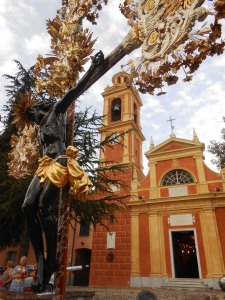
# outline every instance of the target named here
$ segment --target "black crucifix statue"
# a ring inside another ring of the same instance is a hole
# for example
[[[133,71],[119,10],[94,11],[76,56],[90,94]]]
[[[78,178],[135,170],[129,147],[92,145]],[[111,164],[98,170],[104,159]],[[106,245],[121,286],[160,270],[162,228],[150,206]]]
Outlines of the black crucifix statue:
[[[92,63],[89,69],[75,87],[68,91],[61,101],[56,102],[55,104],[43,102],[31,104],[27,111],[27,115],[30,121],[40,125],[40,145],[43,151],[43,158],[39,160],[39,166],[32,181],[27,191],[22,208],[26,218],[31,241],[36,256],[37,268],[37,279],[35,283],[37,292],[43,292],[50,279],[51,275],[58,270],[58,265],[56,257],[57,239],[57,225],[54,213],[55,202],[58,198],[60,189],[69,182],[77,199],[84,200],[91,184],[88,178],[75,160],[77,156],[77,150],[72,146],[66,147],[65,115],[72,102],[76,99],[84,92],[89,81],[92,76],[104,62],[104,56],[100,50],[92,59]],[[46,241],[47,253],[47,258],[44,257],[44,248],[43,244],[42,229],[44,232]]]

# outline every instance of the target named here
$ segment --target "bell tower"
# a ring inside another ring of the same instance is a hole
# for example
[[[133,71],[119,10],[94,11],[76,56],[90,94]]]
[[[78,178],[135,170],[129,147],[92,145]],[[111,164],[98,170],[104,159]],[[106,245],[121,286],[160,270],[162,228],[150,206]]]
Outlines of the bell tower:
[[[139,94],[136,89],[132,85],[130,75],[124,72],[120,72],[112,77],[112,86],[107,86],[102,94],[104,101],[104,108],[103,112],[104,118],[104,126],[100,128],[102,139],[111,134],[115,135],[110,147],[106,147],[100,154],[100,160],[113,161],[117,163],[128,163],[133,166],[137,173],[138,180],[142,179],[143,175],[142,152],[142,143],[145,139],[141,131],[140,116],[140,108],[142,104]]]
[[[112,192],[115,193],[115,197],[127,195],[126,202],[131,203],[139,200],[138,193],[138,184],[144,179],[142,160],[142,143],[145,139],[141,131],[140,118],[140,109],[142,102],[137,91],[132,85],[130,75],[124,72],[120,72],[113,76],[112,81],[112,86],[107,86],[102,94],[104,101],[104,108],[103,112],[104,118],[104,123],[100,130],[102,142],[106,138],[114,135],[110,145],[107,144],[104,149],[100,151],[100,161],[113,165],[125,164],[126,166],[122,172],[114,172],[109,171],[109,176],[122,181],[127,188],[112,186]],[[104,226],[97,226],[93,234],[90,279],[89,284],[93,286],[128,286],[131,276],[135,276],[140,273],[132,265],[134,260],[136,265],[136,249],[131,248],[132,240],[137,238],[138,234],[136,229],[132,235],[132,228],[138,228],[135,222],[130,214],[130,210],[128,209],[122,212],[118,211],[115,215],[115,220],[106,219],[105,222],[110,230],[109,234]],[[130,274],[133,267],[134,273]]]

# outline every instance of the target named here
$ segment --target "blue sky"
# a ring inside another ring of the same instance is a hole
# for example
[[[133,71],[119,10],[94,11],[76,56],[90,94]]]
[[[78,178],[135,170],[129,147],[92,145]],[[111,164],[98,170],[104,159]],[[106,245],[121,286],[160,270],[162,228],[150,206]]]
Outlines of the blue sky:
[[[178,138],[192,139],[194,127],[201,142],[205,143],[207,149],[211,139],[220,140],[221,133],[220,132],[224,125],[222,118],[225,114],[225,107],[224,103],[225,99],[225,54],[222,55],[207,59],[196,73],[192,82],[186,83],[181,81],[176,85],[165,87],[166,94],[161,96],[141,95],[143,106],[141,111],[142,117],[142,127],[146,140],[143,145],[143,151],[146,152],[149,148],[151,135],[156,146],[157,145],[170,137],[171,131],[170,123],[166,121],[171,117],[176,120],[174,122],[174,132]],[[49,53],[50,39],[46,31],[45,23],[47,19],[52,19],[55,15],[57,8],[61,8],[61,0],[1,0],[0,21],[0,39],[1,43],[0,52],[0,109],[2,108],[6,100],[4,87],[7,83],[1,75],[8,74],[14,75],[16,71],[16,65],[12,60],[17,60],[21,62],[24,67],[28,68],[35,63],[36,58],[39,53],[43,55]],[[126,24],[126,20],[119,11],[118,6],[120,0],[109,0],[109,5],[101,12],[97,27],[90,25],[94,32],[94,36],[99,38],[95,46],[96,52],[102,50],[106,56],[114,49],[129,30]],[[121,65],[125,63],[130,58],[126,57],[91,87],[87,93],[80,97],[81,105],[86,106],[92,105],[99,113],[102,113],[103,103],[103,99],[101,95],[107,85],[111,85],[111,78],[117,72],[121,71]],[[215,169],[211,164],[211,155],[205,150],[206,164]],[[134,52],[132,58],[138,54]]]

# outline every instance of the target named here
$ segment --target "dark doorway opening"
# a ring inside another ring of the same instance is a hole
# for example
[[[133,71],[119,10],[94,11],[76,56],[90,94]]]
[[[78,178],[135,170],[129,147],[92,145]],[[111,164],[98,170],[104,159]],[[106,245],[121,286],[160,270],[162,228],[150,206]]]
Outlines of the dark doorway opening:
[[[75,265],[77,266],[82,265],[82,270],[76,271],[74,273],[74,285],[79,286],[88,286],[89,284],[90,263],[91,259],[91,250],[89,249],[79,249],[77,250],[76,251],[76,258]]]
[[[199,274],[197,258],[194,231],[176,231],[172,233],[173,253],[175,277],[178,278],[199,278]]]

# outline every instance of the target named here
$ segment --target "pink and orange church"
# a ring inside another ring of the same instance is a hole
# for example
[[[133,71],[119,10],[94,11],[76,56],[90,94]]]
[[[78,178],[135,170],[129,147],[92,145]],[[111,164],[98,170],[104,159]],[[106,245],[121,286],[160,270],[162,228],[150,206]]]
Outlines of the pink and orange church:
[[[173,279],[191,279],[202,282],[210,287],[218,288],[218,279],[224,274],[225,248],[225,232],[224,228],[225,210],[225,169],[218,173],[209,169],[204,162],[204,144],[200,142],[194,130],[192,140],[178,138],[173,134],[161,144],[155,146],[152,139],[150,143],[150,148],[145,154],[148,161],[149,172],[145,177],[143,173],[142,144],[144,138],[141,128],[140,110],[142,103],[139,95],[135,88],[131,85],[127,74],[122,72],[115,75],[112,80],[112,86],[106,88],[103,93],[105,122],[108,132],[121,132],[130,131],[119,143],[115,143],[99,155],[102,160],[110,158],[120,163],[125,163],[129,165],[126,172],[121,177],[130,187],[130,198],[127,204],[127,211],[117,215],[117,222],[107,224],[111,232],[107,232],[104,228],[99,226],[93,234],[90,280],[89,284],[93,286],[122,286],[145,287],[160,287],[168,283]],[[124,192],[115,188],[116,193]]]

